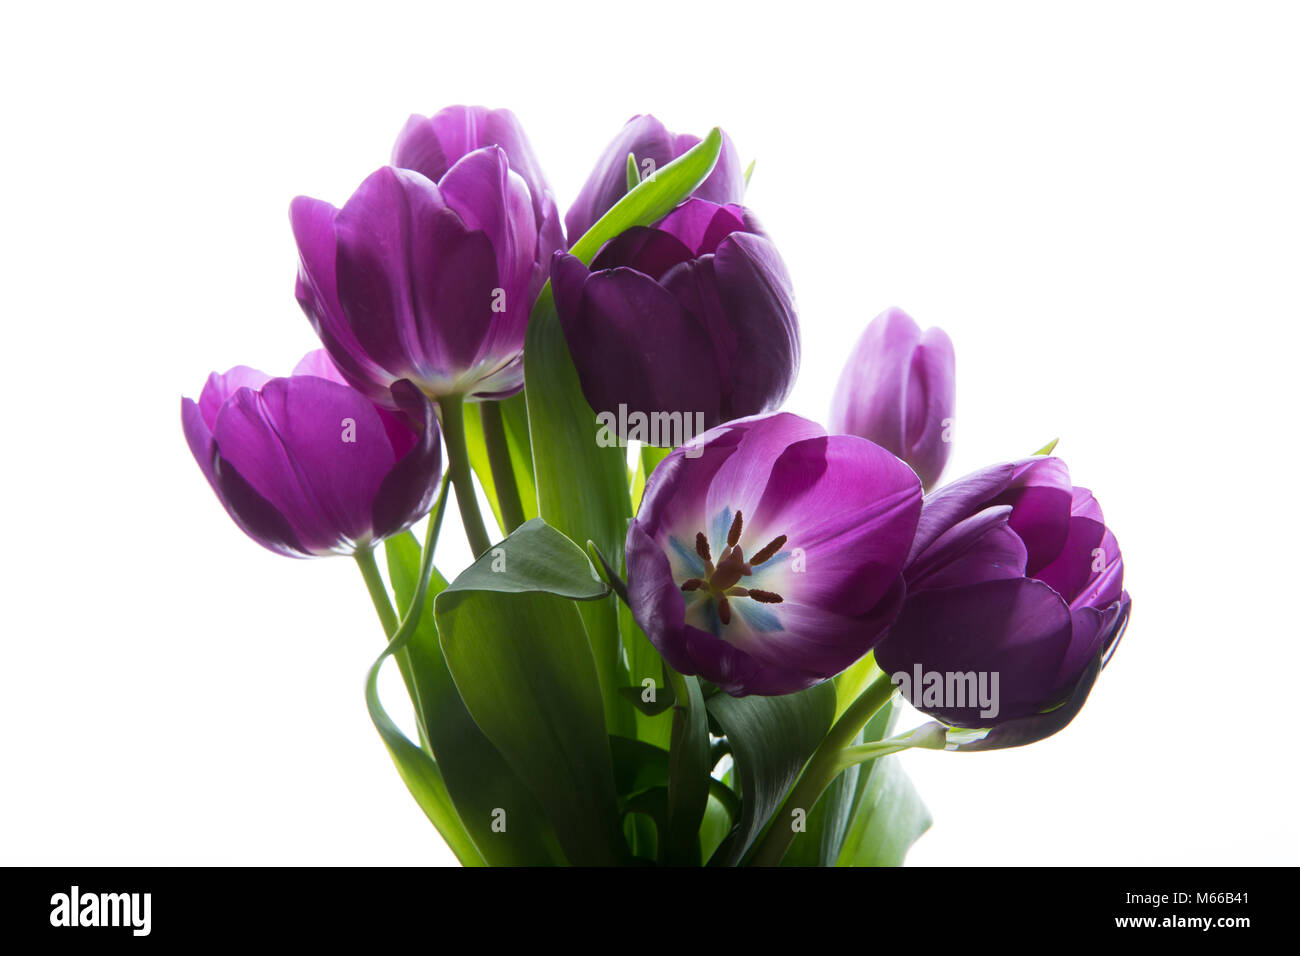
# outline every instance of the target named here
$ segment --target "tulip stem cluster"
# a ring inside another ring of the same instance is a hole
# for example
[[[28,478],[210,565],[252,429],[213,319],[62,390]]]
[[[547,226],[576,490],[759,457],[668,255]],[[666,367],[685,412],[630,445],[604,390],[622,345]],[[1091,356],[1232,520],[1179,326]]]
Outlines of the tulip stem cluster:
[[[463,524],[473,555],[477,558],[489,550],[491,543],[479,508],[471,474],[464,423],[464,399],[460,396],[446,396],[438,400],[443,433],[448,455],[448,473],[454,488]]]
[[[897,690],[887,674],[880,672],[834,724],[808,762],[799,780],[773,818],[773,822],[755,850],[751,861],[754,866],[779,866],[796,833],[788,823],[794,810],[799,809],[809,814],[825,790],[844,768],[842,753],[872,717],[890,702]]]

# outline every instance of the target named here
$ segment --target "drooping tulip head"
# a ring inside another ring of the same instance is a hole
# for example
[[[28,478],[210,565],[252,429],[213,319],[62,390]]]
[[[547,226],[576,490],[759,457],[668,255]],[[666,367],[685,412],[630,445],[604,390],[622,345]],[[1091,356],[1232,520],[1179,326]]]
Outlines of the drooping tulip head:
[[[683,674],[699,674],[733,695],[791,693],[831,677],[870,650],[897,613],[904,591],[901,573],[920,513],[921,489],[914,473],[881,447],[852,436],[829,436],[816,424],[788,413],[730,422],[670,454],[652,473],[627,538],[628,598],[638,624],[669,664]]]
[[[416,171],[438,183],[461,158],[483,147],[497,146],[505,153],[510,169],[522,178],[529,191],[538,232],[532,279],[529,288],[530,298],[534,300],[547,278],[551,256],[556,250],[566,248],[562,224],[554,194],[521,124],[510,110],[458,105],[447,107],[430,116],[411,115],[393,146],[391,161],[393,166]]]
[[[299,557],[351,554],[411,525],[430,510],[441,470],[440,436],[432,403],[408,381],[392,385],[390,409],[378,406],[343,381],[322,351],[308,355],[289,378],[274,378],[245,366],[210,376],[198,401],[182,399],[182,424],[192,453],[217,496],[236,524],[258,543],[277,553]]]
[[[632,154],[637,165],[638,176],[643,179],[682,155],[701,141],[691,134],[676,134],[667,130],[660,121],[650,115],[638,115],[629,120],[605,149],[565,217],[568,238],[571,244],[579,239],[611,208],[626,194],[628,185],[628,157]],[[695,190],[694,197],[718,204],[739,203],[744,196],[745,176],[736,149],[730,138],[723,132],[721,152],[711,175]]]
[[[935,485],[948,460],[955,402],[955,356],[951,341],[944,331],[936,327],[923,331],[903,310],[892,308],[874,318],[851,353],[842,372],[833,399],[829,427],[834,432],[858,435],[885,447],[913,467],[927,489]]]
[[[875,652],[879,666],[891,675],[937,675],[943,684],[955,687],[970,674],[998,689],[990,707],[939,695],[923,700],[913,679],[912,703],[951,726],[994,729],[986,739],[962,749],[985,749],[1029,743],[1062,729],[1081,707],[1100,668],[1112,655],[1127,623],[1131,601],[1123,586],[1124,565],[1119,547],[1090,491],[1072,485],[1064,462],[1055,457],[1036,457],[985,469],[943,487],[927,497],[905,573],[908,593],[902,612]],[[940,684],[927,678],[936,695]]]
[[[690,199],[652,227],[629,229],[604,245],[588,267],[571,254],[557,253],[552,264],[552,286],[558,315],[587,401],[598,414],[639,413],[646,416],[679,415],[698,425],[693,435],[726,421],[774,410],[784,401],[797,374],[800,344],[792,287],[781,257],[754,218],[743,207]]]
[[[522,348],[531,299],[538,231],[529,190],[498,147],[485,147],[460,158],[437,183],[414,171],[385,166],[366,179],[342,209],[302,196],[291,204],[291,220],[301,259],[296,290],[299,302],[344,378],[377,402],[391,405],[390,385],[408,379],[433,399],[456,395],[471,399],[503,398],[520,390],[523,379]]]

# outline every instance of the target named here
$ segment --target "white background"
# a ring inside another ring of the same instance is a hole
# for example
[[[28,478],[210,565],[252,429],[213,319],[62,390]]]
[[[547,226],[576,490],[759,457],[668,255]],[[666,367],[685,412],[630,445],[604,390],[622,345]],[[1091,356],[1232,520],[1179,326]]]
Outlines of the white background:
[[[949,476],[1032,451],[1055,435],[1077,481],[1095,490],[1124,550],[1134,609],[1128,636],[1082,714],[1063,734],[1031,748],[992,754],[915,753],[904,758],[937,821],[911,855],[912,864],[1296,863],[1300,856],[1292,718],[1300,655],[1295,615],[1294,413],[1300,158],[1296,13],[1274,4],[793,4],[605,3],[288,5],[8,7],[0,33],[4,444],[3,644],[0,648],[0,863],[446,863],[450,857],[401,784],[365,712],[361,680],[383,642],[354,565],[345,559],[293,562],[260,549],[238,533],[209,491],[181,438],[179,396],[196,396],[208,372],[242,362],[282,375],[315,343],[291,293],[296,261],[286,209],[298,192],[340,203],[387,155],[406,115],[460,102],[512,107],[524,122],[563,204],[572,199],[599,151],[629,115],[649,111],[683,132],[723,125],[757,167],[748,199],[785,255],[801,305],[805,362],[792,410],[823,419],[844,353],[872,315],[893,304],[951,333],[959,356],[959,431]],[[455,573],[464,545],[441,552],[443,571]]]

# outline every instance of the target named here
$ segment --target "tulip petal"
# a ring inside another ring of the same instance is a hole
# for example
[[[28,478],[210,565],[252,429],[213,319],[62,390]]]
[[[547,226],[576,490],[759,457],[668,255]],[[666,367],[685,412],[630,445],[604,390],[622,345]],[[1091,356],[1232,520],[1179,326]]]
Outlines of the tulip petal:
[[[352,389],[310,376],[293,379],[273,379],[259,392],[242,388],[222,409],[213,432],[222,460],[230,463],[243,480],[285,518],[298,540],[310,553],[350,553],[371,537],[371,502],[394,462],[386,430],[374,405]]]
[[[775,590],[788,600],[851,617],[869,612],[895,584],[912,540],[921,508],[921,492],[918,478],[906,465],[877,445],[852,436],[821,436],[791,443],[777,458],[757,507],[749,515],[749,528],[742,538],[750,543],[749,553],[781,534],[787,535],[786,549],[800,549],[802,570],[785,570]],[[769,590],[765,582],[753,585]]]
[[[371,526],[375,538],[385,538],[411,525],[428,511],[433,502],[441,472],[441,444],[435,409],[431,401],[409,381],[402,380],[392,385],[393,403],[417,423],[417,438],[410,449],[401,453],[396,463],[382,480],[373,501]]]
[[[673,296],[647,276],[624,267],[588,275],[584,283],[576,275],[581,263],[572,256],[559,255],[553,265],[557,310],[586,398],[595,411],[618,415],[620,405],[633,412],[690,415],[702,414],[707,421],[717,421],[716,369],[706,333],[678,304]],[[575,306],[572,289],[582,288]]]
[[[335,221],[338,211],[332,205],[300,195],[290,205],[291,226],[299,252],[299,267],[295,290],[297,300],[344,378],[374,400],[382,400],[388,396],[387,385],[392,377],[366,353],[348,321],[338,298]]]
[[[993,674],[998,676],[996,715],[980,715],[980,706],[958,706],[952,699],[929,705],[916,695],[920,688],[913,688],[913,704],[953,726],[981,728],[1036,713],[1053,703],[1059,669],[1071,645],[1072,615],[1062,599],[1047,585],[1026,578],[992,581],[911,595],[888,634],[875,650],[877,662],[886,673],[914,675],[918,666],[923,674],[938,673],[946,683],[950,675],[983,674],[990,688]]]
[[[904,457],[917,472],[926,488],[934,485],[941,475],[950,455],[951,443],[946,440],[955,410],[955,353],[951,340],[940,328],[930,328],[922,335],[911,360],[907,382],[905,441],[907,453]]]

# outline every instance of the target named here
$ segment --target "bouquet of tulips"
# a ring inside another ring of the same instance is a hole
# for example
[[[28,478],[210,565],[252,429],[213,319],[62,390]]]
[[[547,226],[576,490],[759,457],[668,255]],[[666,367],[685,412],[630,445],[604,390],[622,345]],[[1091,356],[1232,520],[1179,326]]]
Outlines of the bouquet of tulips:
[[[299,258],[296,297],[322,344],[284,378],[240,366],[210,377],[197,401],[182,401],[183,430],[200,469],[235,523],[259,544],[290,557],[349,555],[357,562],[388,642],[365,683],[368,712],[411,794],[464,865],[897,865],[930,819],[892,754],[913,747],[960,752],[1019,746],[1050,736],[1072,721],[1119,641],[1130,613],[1119,549],[1091,492],[1075,485],[1051,448],[938,485],[950,449],[955,358],[949,337],[891,309],[870,322],[842,371],[827,427],[779,410],[796,377],[801,339],[790,278],[775,245],[742,200],[748,177],[729,138],[716,128],[702,139],[669,132],[651,116],[634,117],[611,142],[564,219],[521,126],[510,111],[452,107],[404,126],[387,165],[368,176],[341,208],[300,196],[289,207]],[[476,561],[452,575],[433,560],[451,494]],[[385,664],[399,668],[419,733],[411,740],[382,707],[376,681]],[[899,696],[933,719],[906,733],[893,728]]]

